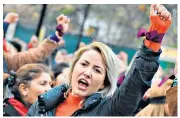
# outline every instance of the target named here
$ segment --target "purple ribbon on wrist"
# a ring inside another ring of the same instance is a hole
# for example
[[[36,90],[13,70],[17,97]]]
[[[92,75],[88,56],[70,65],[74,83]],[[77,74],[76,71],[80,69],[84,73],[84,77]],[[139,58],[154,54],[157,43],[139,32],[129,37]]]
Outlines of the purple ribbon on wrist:
[[[137,37],[139,38],[145,36],[147,40],[150,40],[154,42],[161,43],[164,36],[164,34],[158,34],[156,30],[151,31],[149,32],[142,28],[140,28],[140,30],[138,32]]]
[[[57,30],[60,37],[61,35],[61,38],[64,34],[63,31],[63,27],[60,23],[56,28],[56,32]]]
[[[50,40],[52,40],[58,43],[60,40],[56,35],[55,32],[54,34],[50,36]]]

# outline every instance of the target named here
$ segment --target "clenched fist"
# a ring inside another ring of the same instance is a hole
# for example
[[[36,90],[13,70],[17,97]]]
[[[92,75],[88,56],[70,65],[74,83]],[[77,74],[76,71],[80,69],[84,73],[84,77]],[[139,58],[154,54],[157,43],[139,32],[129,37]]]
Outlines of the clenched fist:
[[[150,6],[150,25],[151,23],[149,31],[150,29],[150,31],[154,30],[158,30],[156,31],[161,34],[162,33],[166,33],[172,22],[171,15],[171,14],[163,5],[153,4]]]
[[[13,23],[17,22],[19,19],[19,15],[16,13],[11,12],[7,14],[4,20],[4,22]]]
[[[150,40],[145,40],[144,42],[146,46],[147,47],[155,52],[158,52],[161,47],[161,42],[163,39],[164,34],[166,33],[170,26],[172,22],[171,15],[171,14],[163,5],[153,4],[150,7],[150,23],[149,32],[153,31],[157,31],[160,42],[159,44],[159,42],[155,42]]]
[[[58,25],[60,25],[61,24],[63,28],[63,31],[61,32],[66,33],[67,32],[69,28],[70,18],[69,19],[66,15],[65,17],[63,13],[62,15],[61,15],[56,18]]]
[[[56,31],[55,33],[59,40],[60,38],[61,40],[57,43],[60,45],[64,45],[65,42],[62,37],[64,33],[66,33],[68,31],[69,27],[70,19],[66,16],[63,15],[65,14],[61,14],[61,15],[56,18],[56,19],[58,26],[61,26],[60,31]]]

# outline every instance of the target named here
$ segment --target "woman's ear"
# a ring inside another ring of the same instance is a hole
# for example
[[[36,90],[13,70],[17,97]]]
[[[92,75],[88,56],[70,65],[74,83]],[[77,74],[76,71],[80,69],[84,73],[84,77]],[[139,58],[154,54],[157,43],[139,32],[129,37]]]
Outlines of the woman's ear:
[[[19,90],[21,95],[23,96],[27,96],[29,90],[26,84],[22,83],[19,85]]]

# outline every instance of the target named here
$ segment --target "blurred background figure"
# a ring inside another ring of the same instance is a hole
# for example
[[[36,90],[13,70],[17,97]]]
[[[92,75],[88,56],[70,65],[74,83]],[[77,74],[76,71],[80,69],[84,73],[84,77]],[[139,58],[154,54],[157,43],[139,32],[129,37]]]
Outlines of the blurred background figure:
[[[138,113],[137,112],[136,116],[169,116],[169,110],[167,106],[169,104],[166,101],[166,97],[167,93],[166,92],[170,85],[171,86],[173,82],[173,80],[169,79],[161,86],[158,86],[159,82],[157,82],[153,83],[151,88],[148,91],[150,95],[149,97],[150,101],[150,103]]]
[[[29,44],[28,45],[28,49],[37,47],[38,45],[38,37],[34,35],[33,35],[30,40]]]
[[[52,71],[46,66],[42,64],[26,64],[17,70],[17,72],[13,72],[12,70],[10,76],[6,80],[5,84],[6,88],[4,91],[3,111],[3,116],[26,116],[26,114],[31,105],[38,99],[38,95],[42,94],[42,93],[46,92],[51,89],[53,85],[53,81],[54,77]]]
[[[80,48],[85,46],[87,45],[83,42],[80,42],[79,47]]]
[[[126,70],[128,65],[128,54],[126,52],[122,51],[120,51],[118,55],[117,55],[120,61],[121,65],[120,74],[123,73],[124,73],[128,70]]]
[[[54,82],[53,87],[60,85],[64,83],[68,83],[69,82],[68,77],[69,68],[69,64],[64,62],[63,62],[56,64],[52,69],[52,70],[54,74],[55,79]]]
[[[167,103],[169,105],[166,105],[166,109],[169,109],[169,115],[172,116],[177,116],[177,93],[178,89],[177,72],[177,61],[176,64],[174,68],[174,72],[173,75],[170,76],[170,78],[173,78],[173,82],[172,85],[167,87],[166,97]],[[144,95],[143,98],[139,104],[135,113],[139,112],[142,109],[148,105],[150,101],[149,100],[150,94],[149,90],[151,90],[147,88],[143,90],[147,90]],[[155,84],[159,83],[164,79],[167,77],[162,77],[162,74],[161,67],[160,67],[155,75],[151,83],[151,87]],[[163,78],[160,78],[161,77]]]
[[[3,72],[6,73],[11,70],[15,70],[15,71],[20,67],[25,64],[30,63],[39,62],[44,60],[47,56],[51,54],[51,53],[55,48],[60,47],[64,45],[64,41],[62,35],[61,37],[57,30],[55,33],[51,35],[40,43],[41,44],[37,46],[39,47],[33,48],[30,49],[30,50],[13,54],[6,49],[8,48],[4,48],[3,59]],[[61,25],[63,30],[63,31],[61,32],[66,33],[69,27],[69,22],[70,22],[69,18],[66,17],[67,22],[63,21],[65,19],[61,18],[65,16],[62,14],[63,15],[59,15],[56,19],[58,26]],[[16,16],[18,14],[10,13],[12,12],[8,13],[4,20],[3,24],[4,24],[3,30],[5,34],[9,24],[12,23],[8,20],[13,20],[9,18]],[[6,47],[6,42],[4,42],[4,43]],[[5,40],[5,39],[6,38],[2,39]],[[15,21],[17,21],[16,19]]]
[[[67,51],[65,49],[61,49],[59,50],[58,50],[55,56],[55,61],[56,63],[67,62],[69,60],[66,60],[67,55]]]
[[[22,4],[3,4],[3,14],[5,15],[10,12],[13,11],[17,13],[21,16],[18,23],[9,27],[5,36],[6,40],[9,41],[16,37],[24,41],[26,45],[31,44],[31,39],[35,36],[39,43],[48,35],[54,32],[54,27],[56,27],[56,23],[54,19],[56,19],[57,14],[61,13],[66,15],[73,20],[69,27],[69,30],[63,37],[66,42],[64,48],[67,52],[67,58],[69,62],[73,57],[74,52],[83,44],[87,45],[88,44],[95,40],[103,42],[110,46],[117,55],[121,52],[127,53],[128,57],[127,65],[129,65],[133,57],[137,51],[141,44],[141,40],[139,40],[135,37],[139,28],[143,27],[147,29],[149,22],[149,18],[145,18],[143,17],[149,14],[149,4],[127,4],[123,5],[119,4],[110,5],[102,4],[77,4],[79,5],[71,4],[34,4],[33,5],[29,4],[24,5]],[[177,4],[166,4],[165,7],[171,12],[173,22],[169,30],[164,37],[166,40],[163,41],[162,48],[163,53],[160,57],[160,64],[165,74],[169,75],[172,71],[174,67],[177,55]],[[50,58],[48,64],[54,61],[54,59]],[[132,14],[128,16],[128,17],[124,14]],[[31,9],[28,11],[25,9]],[[109,17],[106,15],[109,14]]]
[[[50,35],[49,37],[42,41],[38,47],[34,47],[28,50],[29,51],[19,52],[13,55],[12,52],[7,51],[3,56],[3,70],[4,74],[3,83],[3,90],[4,104],[3,108],[4,116],[25,116],[28,110],[33,103],[37,100],[38,96],[39,95],[44,93],[51,89],[53,85],[53,80],[54,78],[52,73],[50,69],[46,66],[42,64],[26,64],[44,60],[56,47],[64,45],[64,41],[62,35],[58,32],[65,33],[66,33],[68,29],[70,20],[65,16],[62,14],[63,15],[59,15],[56,19],[58,26],[61,26],[62,30],[56,30],[54,34]],[[3,24],[8,24],[11,22],[6,22],[7,16],[10,16],[15,14],[9,13],[4,20]],[[18,71],[15,73],[10,70]],[[5,33],[6,29],[7,28],[3,28]],[[11,74],[9,75],[7,76],[7,74]]]

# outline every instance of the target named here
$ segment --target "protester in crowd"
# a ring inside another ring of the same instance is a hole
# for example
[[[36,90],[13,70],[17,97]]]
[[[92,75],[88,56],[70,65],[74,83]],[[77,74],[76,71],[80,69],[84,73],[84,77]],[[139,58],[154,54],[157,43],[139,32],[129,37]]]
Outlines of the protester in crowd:
[[[172,74],[169,78],[173,79],[173,82],[171,88],[170,86],[166,89],[168,89],[166,95],[167,101],[168,105],[166,105],[167,108],[165,109],[169,109],[169,115],[172,116],[177,116],[177,77],[174,75],[177,75],[177,62],[175,65],[173,76]],[[136,115],[140,110],[141,110],[147,106],[150,102],[149,100],[150,94],[150,89],[145,89],[146,91],[143,97],[143,98],[139,104],[135,112]],[[151,83],[151,87],[154,83],[160,83],[162,80],[163,79],[167,77],[161,78],[159,78],[163,76],[162,73],[161,68],[158,68],[158,70],[153,79]]]
[[[4,31],[3,29],[4,33],[3,31],[3,37],[5,37],[9,24],[17,22],[19,19],[19,14],[11,12],[9,13],[5,16],[3,24],[3,27]]]
[[[3,66],[4,64],[3,70],[6,74],[7,73],[12,70],[16,71],[18,68],[25,64],[29,63],[33,63],[43,61],[56,47],[64,45],[63,34],[66,33],[69,27],[69,25],[70,19],[63,15],[59,15],[61,16],[58,16],[56,20],[57,20],[58,26],[62,29],[63,27],[63,31],[60,33],[58,33],[58,28],[57,26],[57,31],[52,35],[50,35],[47,39],[43,40],[37,48],[33,48],[28,50],[29,51],[20,52],[14,55],[8,54],[8,53],[4,51],[3,60]],[[4,24],[5,24],[3,28],[4,28],[4,32],[6,32],[8,24],[17,21],[17,14],[13,13],[8,13],[5,18],[4,20]]]
[[[26,51],[27,49],[27,44],[22,40],[18,38],[13,38],[12,40],[8,41],[5,42],[6,47],[7,51],[7,52],[4,50],[3,49],[4,53],[8,54],[13,55],[19,52]]]
[[[150,95],[149,99],[150,103],[138,113],[137,114],[136,116],[169,116],[169,110],[167,106],[166,97],[166,92],[171,85],[172,85],[173,81],[170,77],[168,80],[163,80],[166,81],[165,83],[161,85],[161,83],[157,82],[153,83],[153,85],[148,91]]]
[[[16,13],[11,12],[7,14],[4,19],[3,24],[3,49],[6,53],[7,52],[9,51],[6,43],[7,41],[5,39],[6,34],[9,24],[17,22],[19,19],[19,15]]]
[[[3,106],[3,116],[25,116],[27,113],[30,106],[38,99],[38,95],[42,94],[45,92],[46,92],[51,89],[53,82],[53,74],[51,70],[46,66],[42,64],[26,64],[18,69],[17,72],[15,72],[11,71],[10,78],[9,76],[7,80],[6,78],[7,83],[6,90],[3,92],[5,92]]]
[[[57,65],[53,67],[52,70],[54,74],[55,79],[53,85],[53,87],[58,86],[64,83],[68,83],[68,79],[67,78],[68,76],[69,64],[64,62],[60,62],[62,63],[55,64]]]
[[[158,70],[156,74],[154,75],[157,75],[153,77],[155,78],[153,78],[151,83],[153,84],[154,83],[162,82],[160,81],[164,78],[159,78],[164,76],[162,75],[163,73],[162,72],[164,71],[161,71],[161,67],[159,68],[158,69]],[[170,77],[174,78],[173,81],[172,87],[175,86],[177,86],[178,82],[177,81],[177,71],[178,73],[177,68],[178,65],[177,60],[174,68],[174,71],[172,75]],[[147,90],[144,95],[143,97],[146,101],[150,96],[150,95],[148,91],[149,90]]]
[[[158,68],[159,64],[159,57],[161,53],[161,44],[162,38],[160,34],[165,34],[171,24],[171,16],[167,9],[162,5],[156,5],[152,4],[150,8],[150,26],[149,33],[155,31],[158,38],[154,38],[146,36],[146,38],[135,59],[121,86],[117,88],[116,86],[120,68],[119,61],[117,57],[111,49],[106,45],[100,42],[94,42],[82,48],[77,52],[74,60],[71,65],[70,69],[69,80],[69,84],[64,84],[60,86],[56,87],[45,93],[39,96],[38,101],[32,105],[28,112],[28,116],[89,116],[131,116],[136,108],[142,96],[142,86],[146,86],[147,82],[151,81]],[[159,15],[155,14],[157,9]]]
[[[65,49],[62,49],[58,50],[56,54],[54,59],[56,63],[66,62],[67,60],[66,61],[67,51]]]
[[[34,35],[32,35],[32,36],[29,43],[28,44],[28,49],[32,48],[36,48],[38,45],[38,37]]]

